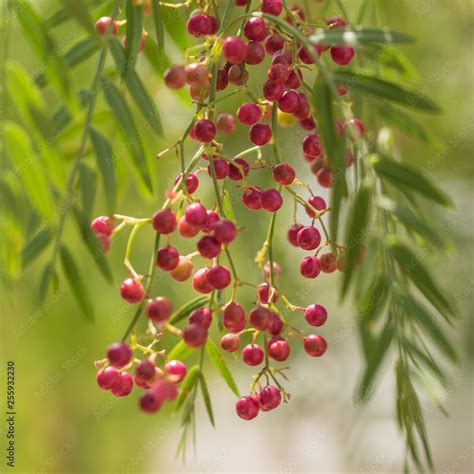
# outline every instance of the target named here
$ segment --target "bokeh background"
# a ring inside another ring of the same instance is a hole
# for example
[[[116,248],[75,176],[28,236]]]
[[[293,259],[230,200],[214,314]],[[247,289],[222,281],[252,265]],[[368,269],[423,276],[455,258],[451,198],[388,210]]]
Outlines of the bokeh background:
[[[276,259],[284,269],[280,285],[287,289],[290,297],[304,305],[316,301],[327,306],[330,318],[323,331],[331,347],[326,356],[315,361],[294,350],[289,388],[293,396],[289,404],[248,424],[234,416],[235,397],[209,366],[207,371],[216,417],[216,430],[210,426],[200,399],[195,451],[190,442],[185,465],[174,457],[180,433],[179,419],[166,410],[150,417],[138,411],[136,394],[119,400],[96,388],[93,361],[103,356],[106,345],[121,336],[134,311],[120,300],[116,285],[126,274],[121,262],[126,241],[123,235],[114,242],[109,257],[114,269],[115,287],[109,286],[98,273],[73,224],[68,222],[64,239],[73,249],[93,298],[98,321],[93,325],[82,319],[67,287],[60,287],[58,294],[38,307],[34,292],[47,255],[1,291],[2,337],[2,360],[16,361],[16,472],[98,473],[109,472],[401,472],[403,464],[403,441],[395,424],[394,381],[390,360],[385,364],[375,396],[366,408],[353,403],[353,393],[360,369],[361,359],[354,326],[354,307],[337,304],[337,275],[326,276],[310,286],[297,277],[298,251],[284,244],[284,229],[277,234]],[[447,212],[447,232],[453,244],[447,255],[427,256],[442,285],[455,295],[463,318],[451,333],[462,359],[459,367],[449,367],[450,385],[445,393],[440,393],[450,417],[443,416],[429,400],[422,400],[438,473],[473,473],[473,370],[472,295],[474,288],[472,236],[473,226],[473,46],[474,17],[472,0],[368,0],[383,3],[386,15],[379,20],[392,28],[416,35],[418,43],[402,48],[420,73],[414,81],[422,92],[434,98],[443,108],[442,116],[418,116],[441,144],[435,150],[398,135],[397,152],[406,160],[427,170],[455,200],[456,210]],[[130,175],[127,158],[118,160],[120,187],[120,213],[148,217],[161,202],[161,195],[177,172],[178,163],[171,153],[156,163],[156,200],[146,198]],[[184,128],[192,113],[190,104],[165,89],[160,79],[146,61],[139,59],[139,69],[164,118],[167,142],[145,136],[150,155],[172,142]],[[251,237],[241,237],[233,247],[239,273],[255,282],[260,279],[251,260],[260,246],[267,224],[260,216],[253,217],[236,205],[236,214],[246,219]],[[38,64],[18,25],[13,21],[9,54],[32,72]],[[146,269],[153,236],[149,231],[141,231],[133,255],[135,267]],[[159,282],[160,294],[171,295],[177,303],[185,301],[190,285],[177,286],[164,276]],[[89,86],[96,63],[96,57],[74,70],[74,81],[83,87]],[[250,383],[252,371],[234,359],[228,358],[241,392]],[[62,2],[33,0],[32,4],[47,18]],[[287,154],[296,159],[293,128],[281,136]],[[81,34],[81,30],[69,22],[55,30],[55,36]],[[229,150],[239,151],[247,139],[242,129],[229,142]],[[304,162],[295,160],[298,170],[309,182],[312,178]],[[103,214],[104,198],[100,191],[94,213]],[[360,0],[343,0],[348,11],[359,6]],[[98,127],[112,128],[107,117],[95,120]],[[205,200],[209,190],[202,186],[199,196]],[[228,101],[226,107],[234,111],[238,102]],[[250,303],[253,294],[244,293],[244,302]],[[65,158],[65,165],[73,158],[74,148]],[[171,50],[170,54],[178,60],[180,52]],[[1,472],[10,472],[3,463],[3,454]],[[5,367],[2,361],[2,387]],[[90,152],[85,160],[94,160]]]

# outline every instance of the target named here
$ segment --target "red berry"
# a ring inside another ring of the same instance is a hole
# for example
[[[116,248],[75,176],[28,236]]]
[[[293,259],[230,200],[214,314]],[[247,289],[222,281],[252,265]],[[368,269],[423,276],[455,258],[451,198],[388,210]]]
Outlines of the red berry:
[[[340,96],[343,96],[347,94],[349,89],[343,86],[338,85],[336,86]]]
[[[319,184],[323,187],[327,188],[331,188],[333,185],[333,175],[331,170],[327,167],[323,167],[317,172],[316,177]]]
[[[227,177],[229,173],[229,165],[227,161],[222,159],[214,159],[213,157],[212,161],[214,165],[214,168],[216,179],[223,179]],[[209,176],[212,176],[212,172],[211,165],[208,165],[208,172]]]
[[[195,290],[201,293],[206,294],[210,293],[214,289],[209,283],[207,279],[208,268],[202,268],[197,271],[194,275],[192,281],[193,286]]]
[[[103,37],[106,33],[113,18],[105,16],[98,19],[95,24],[95,28],[98,33]],[[113,21],[112,27],[110,29],[110,33],[115,36],[118,32],[118,26],[116,21]]]
[[[289,357],[290,351],[290,346],[286,340],[277,340],[270,343],[269,346],[269,356],[273,359],[280,362],[285,361]]]
[[[140,395],[139,404],[141,410],[146,413],[156,413],[161,408],[163,401],[158,395],[155,390],[149,389],[144,392]]]
[[[347,25],[346,24],[345,20],[340,17],[336,16],[333,16],[325,20],[326,23],[330,29],[335,28],[343,28]]]
[[[211,24],[211,29],[210,34],[215,34],[218,32],[219,26],[217,20],[214,16],[209,16],[209,17]]]
[[[347,127],[351,127],[358,136],[361,137],[364,135],[365,131],[365,127],[362,121],[358,119],[354,118],[353,118],[344,126]]]
[[[281,194],[277,189],[271,188],[266,190],[262,193],[261,198],[262,207],[266,210],[270,212],[275,212],[281,208],[283,201]]]
[[[189,173],[186,177],[185,184],[186,190],[188,194],[193,194],[197,189],[199,185],[199,181],[197,175],[194,173]],[[182,180],[182,173],[181,173],[176,177],[175,184],[175,185]]]
[[[183,332],[183,339],[187,346],[196,348],[201,346],[205,343],[208,334],[207,330],[204,326],[197,324],[192,323],[184,327]]]
[[[237,335],[232,333],[228,333],[223,336],[220,341],[220,345],[223,350],[227,352],[236,352],[240,347],[240,339]]]
[[[144,50],[145,46],[145,38],[146,38],[145,34],[142,33],[138,50],[140,52]],[[123,46],[126,47],[127,43],[127,38],[125,35],[122,40]]]
[[[246,21],[243,28],[243,32],[246,37],[250,40],[257,41],[262,41],[267,35],[267,30],[265,22],[262,17],[252,17]]]
[[[276,16],[279,16],[283,9],[282,0],[262,0],[261,5],[261,11],[268,14]]]
[[[308,278],[315,278],[320,274],[321,268],[320,262],[318,258],[313,256],[308,256],[303,259],[300,264],[300,272],[303,277]]]
[[[284,92],[284,84],[274,82],[268,79],[264,84],[263,88],[263,92],[264,96],[267,100],[276,101],[280,100]]]
[[[293,57],[291,53],[287,51],[277,51],[272,57],[272,65],[278,64],[282,64],[286,66],[291,66],[293,62]],[[288,70],[291,71],[291,69]]]
[[[226,220],[220,220],[214,224],[213,229],[213,234],[216,241],[222,244],[227,244],[231,242],[236,239],[237,233],[237,229],[235,225],[232,221]]]
[[[107,349],[107,357],[109,362],[112,366],[117,368],[121,368],[127,365],[131,361],[132,357],[132,351],[130,347],[126,344],[122,342],[117,342],[110,345]]]
[[[155,322],[162,322],[168,319],[172,311],[172,303],[168,298],[164,297],[158,297],[154,299],[149,301],[146,307],[146,313],[149,319]]]
[[[307,155],[314,157],[320,156],[322,153],[321,145],[319,137],[315,135],[308,135],[304,138],[303,143],[303,152]]]
[[[281,98],[278,102],[278,108],[282,111],[288,113],[293,113],[297,110],[300,105],[300,98],[299,93],[293,90],[288,91],[284,92]]]
[[[186,238],[191,238],[195,236],[199,233],[200,228],[198,227],[191,226],[187,221],[185,216],[183,215],[180,219],[178,223],[178,228],[180,235]]]
[[[215,138],[216,132],[216,128],[214,124],[211,120],[207,119],[200,119],[195,122],[194,127],[194,132],[197,139],[198,140],[205,143],[211,142]]]
[[[163,234],[170,234],[175,230],[177,222],[176,220],[176,216],[174,212],[167,208],[158,211],[153,215],[152,219],[152,223],[153,227],[158,233]]]
[[[128,278],[121,284],[120,289],[121,296],[127,303],[134,304],[139,302],[143,299],[145,295],[145,291],[141,283],[137,280],[133,278]]]
[[[256,187],[248,187],[243,190],[242,198],[243,204],[248,208],[252,210],[256,210],[261,209],[262,205],[261,200],[262,193],[260,189]]]
[[[111,389],[111,393],[116,396],[119,397],[127,396],[133,389],[133,380],[131,376],[126,372],[120,372],[119,378],[117,382]]]
[[[282,50],[284,46],[284,40],[281,36],[276,33],[275,33],[268,35],[265,39],[264,43],[264,47],[267,54],[272,55],[276,53],[278,51]]]
[[[305,250],[312,250],[316,249],[319,245],[321,241],[321,237],[319,232],[316,228],[311,226],[312,227],[305,227],[300,230],[297,235],[297,240],[298,246]]]
[[[203,226],[201,230],[205,233],[209,233],[212,231],[214,224],[220,220],[220,216],[216,212],[212,210],[208,210],[207,213],[207,217],[205,225]]]
[[[261,117],[261,111],[259,106],[253,103],[243,103],[237,111],[237,117],[243,125],[253,125],[259,121]]]
[[[226,38],[223,43],[222,51],[224,56],[227,61],[233,64],[240,64],[245,59],[247,52],[247,46],[245,42],[239,37],[232,36]]]
[[[269,68],[267,72],[268,78],[273,82],[281,84],[285,83],[288,79],[290,74],[290,69],[287,65],[279,63],[275,63]]]
[[[337,266],[336,261],[336,257],[330,252],[323,254],[320,258],[321,266],[321,270],[326,273],[331,273],[335,271]]]
[[[156,368],[155,364],[152,360],[148,359],[144,359],[137,364],[135,368],[135,376],[142,381],[149,381],[155,376]]]
[[[211,311],[207,308],[199,308],[192,311],[189,316],[188,319],[189,324],[198,324],[202,326],[207,330],[211,326],[212,322],[212,315]]]
[[[221,91],[225,89],[228,85],[229,81],[228,76],[228,71],[224,69],[219,69],[217,75],[216,91]]]
[[[315,120],[311,117],[298,121],[302,129],[309,131],[312,131],[316,129],[316,124]]]
[[[272,318],[271,323],[268,328],[267,330],[270,335],[274,336],[278,336],[281,332],[283,328],[283,323],[279,316],[276,313],[272,312]]]
[[[200,227],[206,224],[207,216],[207,210],[202,204],[198,203],[193,203],[187,207],[185,212],[186,222],[190,225],[194,227]]]
[[[308,199],[309,206],[310,205],[315,209],[318,211],[326,210],[327,206],[325,200],[321,197],[317,196],[313,196]],[[306,213],[311,217],[315,217],[315,212],[308,206],[306,206],[305,209]]]
[[[235,122],[233,115],[232,115],[228,113],[221,113],[218,117],[216,122],[217,130],[225,134],[230,134],[234,132],[236,127]]]
[[[208,68],[205,64],[193,63],[188,65],[185,69],[187,82],[190,85],[199,86],[203,86],[207,85],[209,81],[209,77],[210,73]]]
[[[291,70],[288,78],[285,82],[284,84],[286,88],[291,89],[297,89],[301,86],[302,74],[301,72],[298,68],[295,73],[295,70]]]
[[[304,349],[310,356],[317,357],[321,356],[326,352],[327,348],[327,344],[324,338],[320,336],[314,334],[308,336],[304,338],[303,345],[304,345]]]
[[[305,318],[308,323],[312,326],[322,326],[326,322],[327,318],[327,311],[322,305],[312,304],[307,307],[305,311]]]
[[[331,57],[336,64],[341,65],[346,65],[350,63],[353,58],[355,54],[355,50],[353,48],[344,46],[332,46],[330,51]]]
[[[184,256],[180,256],[178,265],[171,271],[171,275],[173,279],[177,281],[182,282],[186,280],[191,276],[193,268],[192,262],[189,258]]]
[[[273,262],[273,269],[274,277],[277,278],[280,276],[281,269],[279,264],[277,262]],[[264,274],[266,279],[269,279],[270,277],[270,263],[271,262],[267,261],[264,266]]]
[[[241,305],[237,303],[231,302],[224,308],[223,315],[223,323],[226,328],[230,331],[234,332],[238,332],[245,327],[245,314],[244,310]]]
[[[260,408],[264,411],[268,411],[273,409],[277,407],[281,402],[281,395],[279,390],[274,386],[268,385],[260,391],[259,396]]]
[[[242,7],[247,5],[250,0],[235,0],[235,5],[238,6]]]
[[[178,383],[182,381],[185,377],[187,373],[186,367],[184,363],[178,360],[170,360],[165,364],[164,369],[165,373],[169,376],[169,380],[174,383]]]
[[[260,331],[264,331],[268,329],[272,321],[272,314],[269,310],[262,306],[257,306],[250,311],[248,319],[251,326]]]
[[[246,396],[239,399],[236,403],[235,407],[237,415],[241,418],[245,420],[251,420],[255,418],[258,414],[260,409],[259,408],[259,403],[255,399],[250,396]]]
[[[219,265],[215,265],[210,268],[207,277],[209,284],[215,289],[224,289],[229,285],[231,281],[231,277],[230,272],[225,266]]]
[[[92,222],[90,226],[93,232],[99,236],[104,236],[109,237],[112,233],[114,229],[113,219],[108,216],[102,216],[95,218]]]
[[[113,367],[107,367],[106,369],[102,369],[97,372],[96,376],[96,380],[100,388],[105,390],[109,390],[118,383],[120,375],[119,371]]]
[[[238,181],[242,180],[244,176],[248,175],[250,170],[250,166],[246,160],[242,158],[236,158],[231,161],[236,164],[230,164],[229,171],[229,177],[231,180]]]
[[[255,344],[249,344],[243,348],[242,353],[242,358],[245,364],[252,366],[256,366],[262,363],[264,356],[264,351],[259,345]]]
[[[230,67],[228,74],[228,79],[230,83],[236,86],[241,86],[245,84],[247,82],[248,78],[248,72],[244,69],[242,65],[238,64],[235,64]]]
[[[295,117],[300,120],[300,121],[305,119],[309,116],[310,112],[310,109],[308,100],[305,94],[303,93],[299,93],[299,104],[298,108],[294,113]]]
[[[186,72],[183,66],[174,65],[167,69],[164,74],[164,81],[167,87],[174,89],[180,89],[185,85],[187,81],[187,77]]]
[[[157,395],[161,400],[168,400],[173,401],[178,395],[178,389],[175,384],[171,380],[161,379],[156,382],[153,386],[153,389]]]
[[[192,35],[196,37],[203,36],[211,33],[212,26],[210,18],[208,16],[200,14],[194,14],[188,19],[187,26],[187,31]]]
[[[206,235],[199,240],[197,244],[198,250],[203,257],[211,259],[217,256],[221,251],[221,245],[218,240],[214,236]]]
[[[252,143],[258,146],[263,146],[267,144],[270,140],[272,136],[271,128],[267,125],[263,124],[256,124],[251,127],[250,132],[250,139]]]
[[[306,64],[314,64],[315,62],[311,54],[302,46],[301,46],[298,52],[298,55],[301,61]],[[321,49],[319,45],[313,45],[313,52],[316,57],[319,58],[321,54]]]
[[[245,63],[251,65],[255,65],[260,64],[264,60],[265,56],[265,50],[263,46],[260,42],[256,41],[250,41],[247,47],[247,51],[245,59]]]
[[[258,300],[259,298],[260,303],[264,304],[268,304],[269,300],[270,292],[270,287],[269,283],[265,282],[258,285],[257,290]],[[272,303],[275,303],[279,298],[278,292],[274,289],[272,299]]]
[[[298,247],[299,247],[297,240],[297,236],[299,231],[305,227],[301,224],[293,224],[289,229],[287,235],[289,241],[293,246]]]

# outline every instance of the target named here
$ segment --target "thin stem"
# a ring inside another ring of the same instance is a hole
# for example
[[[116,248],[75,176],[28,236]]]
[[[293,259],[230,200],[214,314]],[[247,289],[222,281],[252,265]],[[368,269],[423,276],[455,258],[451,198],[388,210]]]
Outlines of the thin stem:
[[[277,124],[278,113],[277,102],[275,101],[273,102],[272,115],[272,142],[273,148],[274,158],[277,163],[281,162],[278,143],[278,122]]]

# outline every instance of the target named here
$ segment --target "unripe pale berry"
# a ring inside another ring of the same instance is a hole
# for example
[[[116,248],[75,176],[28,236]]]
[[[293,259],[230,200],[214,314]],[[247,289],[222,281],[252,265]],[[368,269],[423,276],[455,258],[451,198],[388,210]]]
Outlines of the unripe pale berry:
[[[289,356],[290,352],[290,346],[286,340],[277,340],[269,344],[269,356],[273,359],[280,362],[287,360]]]
[[[213,233],[215,240],[221,244],[227,244],[231,242],[236,239],[237,233],[237,229],[235,225],[232,221],[226,220],[220,220],[213,225]]]
[[[188,319],[189,324],[197,324],[203,326],[207,330],[211,326],[212,322],[212,315],[211,311],[207,308],[199,308],[192,311],[189,316]]]
[[[259,121],[261,117],[261,111],[259,106],[253,103],[245,103],[241,105],[237,111],[237,117],[243,125],[253,125]]]
[[[132,357],[132,351],[128,345],[122,342],[117,342],[110,345],[107,349],[107,357],[109,362],[112,366],[117,368],[121,368],[127,365],[131,361]]]
[[[315,357],[320,357],[326,352],[327,348],[327,344],[324,338],[318,335],[313,334],[308,336],[304,338],[303,343],[304,349],[310,356]]]
[[[120,289],[120,293],[122,298],[127,302],[131,304],[134,304],[139,302],[143,299],[145,295],[145,291],[142,284],[137,280],[133,278],[128,278],[121,284]]]
[[[249,344],[243,348],[242,353],[242,358],[245,364],[252,366],[256,366],[262,363],[264,356],[264,351],[259,345],[255,344]]]
[[[301,224],[293,224],[288,230],[287,236],[289,241],[293,246],[298,247],[299,247],[297,239],[298,232],[305,227]]]
[[[262,204],[261,199],[262,193],[260,189],[256,187],[248,187],[243,190],[242,198],[243,204],[248,208],[252,210],[257,210],[262,208]]]
[[[268,329],[272,321],[272,313],[266,308],[262,306],[257,306],[250,311],[248,318],[249,318],[249,322],[251,326],[260,331],[264,331]]]
[[[178,360],[171,360],[166,363],[164,367],[164,372],[168,375],[170,380],[174,383],[178,383],[182,381],[188,372],[184,363]]]
[[[119,372],[116,368],[112,367],[107,367],[107,368],[99,370],[96,375],[96,380],[100,388],[107,390],[111,389],[112,387],[116,385],[119,379]]]
[[[231,333],[230,333],[223,335],[220,341],[220,345],[223,350],[227,352],[236,352],[240,347],[240,339],[238,335]]]
[[[167,69],[164,74],[164,79],[166,86],[172,89],[180,89],[186,84],[187,80],[187,75],[184,66],[175,65]]]
[[[193,270],[193,266],[192,262],[188,257],[184,256],[180,256],[178,265],[171,271],[171,275],[174,280],[181,282],[186,281],[191,275]]]
[[[283,203],[283,199],[280,192],[277,189],[271,188],[266,190],[262,193],[261,198],[262,207],[266,210],[270,212],[275,212],[280,209]]]
[[[200,227],[204,225],[207,219],[207,211],[205,207],[200,203],[191,203],[186,209],[185,214],[186,220],[188,224],[194,227]]]
[[[258,146],[263,146],[267,144],[270,140],[272,136],[271,128],[267,125],[263,124],[254,124],[250,130],[250,139],[252,143]]]
[[[172,303],[168,298],[164,297],[159,297],[148,301],[146,308],[146,313],[149,319],[155,322],[161,322],[166,321],[171,314],[172,310]]]
[[[337,266],[336,262],[336,258],[332,252],[327,252],[329,253],[322,254],[320,258],[321,266],[321,270],[326,273],[331,273],[335,271]]]
[[[207,294],[211,292],[213,288],[209,283],[207,279],[208,268],[202,268],[197,271],[194,275],[192,280],[192,284],[195,290],[203,294]]]
[[[216,123],[217,130],[222,133],[226,134],[230,134],[234,132],[236,128],[235,121],[233,115],[232,115],[228,113],[221,113],[218,117]]]
[[[197,324],[189,324],[183,328],[183,339],[187,346],[196,348],[202,346],[205,342],[207,338],[208,333],[206,328],[201,325]]]
[[[252,396],[246,396],[239,399],[236,403],[235,407],[237,415],[241,418],[245,420],[251,420],[255,418],[258,414],[260,409],[259,404]]]
[[[226,38],[223,43],[222,50],[224,56],[227,61],[233,64],[240,64],[245,58],[247,51],[247,46],[245,42],[239,37],[232,36]]]
[[[194,127],[194,132],[197,139],[198,140],[205,143],[211,142],[215,138],[216,132],[216,128],[214,124],[211,120],[207,119],[200,119],[195,122]]]
[[[243,179],[243,177],[248,175],[250,170],[250,166],[246,160],[242,158],[235,158],[232,162],[236,164],[230,164],[229,171],[229,178],[234,181],[239,181]]]
[[[131,376],[126,372],[120,372],[119,378],[117,382],[111,389],[111,393],[117,397],[121,397],[129,395],[133,388],[133,380]]]
[[[210,268],[207,277],[209,284],[215,289],[224,289],[229,285],[231,281],[231,277],[230,272],[225,266],[221,265],[215,265]]]
[[[153,215],[152,219],[152,223],[153,227],[158,233],[163,234],[170,234],[175,230],[177,222],[176,220],[176,216],[174,212],[167,208],[158,211]]]
[[[262,411],[268,411],[273,409],[277,407],[281,402],[281,396],[280,392],[277,387],[268,385],[262,389],[259,393],[259,400]]]
[[[318,258],[313,256],[308,256],[303,259],[300,264],[300,272],[303,277],[308,278],[315,278],[320,274],[321,268],[320,262]]]
[[[307,307],[304,314],[306,320],[311,326],[315,326],[317,327],[321,326],[326,322],[327,318],[327,311],[322,305],[312,304]]]
[[[273,264],[273,274],[274,278],[278,278],[279,277],[281,272],[281,268],[279,264],[278,263],[274,261]],[[270,262],[266,261],[264,265],[264,275],[266,279],[270,279]]]
[[[321,237],[319,232],[316,228],[311,226],[312,227],[305,227],[300,230],[297,235],[297,240],[298,246],[305,250],[312,250],[316,249],[319,245],[321,241]]]
[[[218,240],[214,236],[206,235],[199,240],[197,244],[198,250],[203,257],[211,259],[217,256],[221,251],[221,245]]]

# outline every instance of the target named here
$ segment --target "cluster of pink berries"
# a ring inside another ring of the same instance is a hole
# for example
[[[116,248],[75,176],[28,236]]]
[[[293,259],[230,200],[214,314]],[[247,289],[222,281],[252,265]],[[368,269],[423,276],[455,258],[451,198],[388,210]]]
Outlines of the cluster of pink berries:
[[[188,129],[190,138],[201,143],[202,153],[195,156],[202,166],[195,171],[191,168],[177,176],[174,189],[167,192],[166,204],[149,219],[137,219],[124,216],[98,217],[91,224],[105,251],[109,250],[111,237],[128,225],[138,226],[151,224],[159,239],[165,235],[166,242],[154,256],[157,269],[168,273],[175,282],[191,281],[195,292],[210,296],[207,304],[190,312],[182,330],[172,324],[173,304],[166,296],[151,297],[149,286],[143,286],[144,276],[137,274],[126,258],[130,276],[121,284],[120,293],[125,302],[143,305],[153,336],[151,344],[142,347],[134,336],[130,344],[116,343],[109,347],[106,358],[96,362],[98,385],[117,396],[129,395],[134,384],[145,390],[140,397],[140,408],[146,412],[156,412],[166,400],[173,400],[179,393],[177,385],[186,375],[186,367],[178,360],[168,361],[165,351],[153,348],[167,332],[179,337],[188,347],[199,348],[205,344],[213,321],[218,318],[222,328],[220,346],[223,351],[233,353],[240,350],[243,363],[253,367],[263,365],[251,385],[250,394],[239,399],[236,405],[237,415],[246,420],[254,419],[259,412],[272,410],[290,397],[278,380],[285,369],[270,367],[270,361],[283,362],[290,358],[290,340],[299,341],[308,355],[319,358],[327,351],[327,343],[322,336],[315,334],[305,335],[286,317],[282,308],[291,312],[302,311],[310,327],[321,327],[327,321],[327,311],[322,305],[312,304],[305,308],[291,304],[275,284],[281,270],[268,251],[271,242],[266,241],[257,260],[263,271],[264,281],[258,284],[244,283],[239,279],[228,248],[241,231],[232,220],[225,218],[217,191],[215,204],[208,208],[194,196],[200,185],[199,173],[207,171],[217,190],[218,181],[233,182],[240,188],[242,204],[251,211],[266,210],[274,218],[283,205],[283,192],[304,208],[312,223],[306,227],[296,222],[288,231],[288,239],[292,245],[315,253],[301,260],[300,273],[304,278],[315,278],[322,272],[344,271],[344,254],[342,246],[335,246],[339,255],[329,252],[318,255],[330,242],[321,217],[329,210],[323,198],[313,194],[310,188],[297,180],[294,166],[280,160],[275,152],[276,163],[271,164],[263,158],[260,149],[272,141],[272,127],[267,123],[273,114],[290,114],[308,134],[302,142],[303,157],[310,165],[318,183],[324,187],[332,186],[333,176],[325,157],[317,130],[316,116],[303,90],[303,69],[316,69],[315,60],[327,50],[336,64],[347,65],[354,56],[354,49],[344,46],[314,46],[314,55],[299,44],[294,52],[292,40],[275,25],[258,16],[249,17],[243,24],[239,36],[218,37],[219,24],[206,7],[200,12],[194,12],[186,24],[191,36],[204,38],[203,50],[190,64],[172,66],[164,73],[165,84],[173,90],[188,85],[191,97],[198,102],[196,114]],[[223,91],[230,84],[247,94],[248,67],[262,63],[267,54],[271,59],[261,98],[243,102],[234,115],[222,111],[214,121],[214,105],[204,102],[214,92]],[[233,134],[238,122],[249,129],[250,140],[255,146],[233,158],[226,157],[216,134]],[[244,285],[254,286],[257,300],[248,313],[237,301],[237,291]],[[305,24],[303,11],[293,7],[285,19],[309,36],[314,30]],[[248,181],[260,170],[264,172],[270,169],[275,186],[264,190]],[[186,238],[196,238],[196,251],[187,255],[181,254],[173,240],[173,234]],[[283,10],[282,0],[261,0],[260,11],[277,17]],[[335,123],[337,133],[345,133],[346,126],[361,136],[365,131],[361,121],[353,119],[346,124]],[[214,296],[229,287],[233,289],[231,298],[223,305]],[[343,28],[346,22],[336,16],[327,20],[327,28]],[[95,26],[103,35],[111,19],[101,18]],[[307,200],[290,186],[303,186],[311,192]],[[258,159],[253,161],[242,158],[258,150]],[[230,269],[220,262],[221,253],[226,253]],[[241,340],[249,335],[252,341],[241,349]],[[134,359],[133,351],[141,351],[146,359]],[[195,258],[202,258],[205,263],[195,270]],[[163,357],[163,370],[155,364],[158,357]],[[316,226],[318,221],[325,235],[325,242]],[[261,376],[268,380],[265,388],[260,385]],[[247,5],[247,0],[236,0],[236,5]],[[352,164],[352,155],[348,151],[347,165]],[[339,87],[340,95],[347,93],[347,89]],[[220,52],[226,61],[219,65]],[[134,367],[134,378],[127,372]],[[117,33],[114,23],[112,33]],[[277,384],[270,385],[270,378]]]
[[[118,30],[120,22],[114,20],[110,17],[105,16],[98,19],[95,24],[95,28],[97,32],[98,32],[100,36],[104,36],[110,28],[110,34],[114,36],[118,34]],[[145,47],[145,42],[146,36],[143,32],[140,39],[140,44],[138,49],[140,53]],[[127,43],[127,39],[125,34],[122,39],[122,42],[125,48]]]

